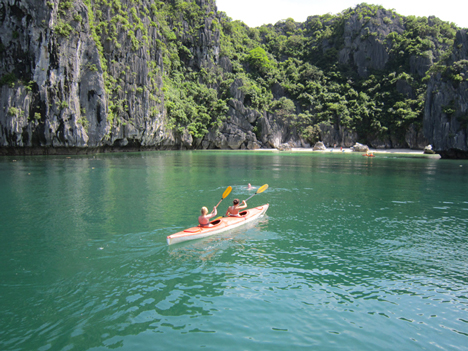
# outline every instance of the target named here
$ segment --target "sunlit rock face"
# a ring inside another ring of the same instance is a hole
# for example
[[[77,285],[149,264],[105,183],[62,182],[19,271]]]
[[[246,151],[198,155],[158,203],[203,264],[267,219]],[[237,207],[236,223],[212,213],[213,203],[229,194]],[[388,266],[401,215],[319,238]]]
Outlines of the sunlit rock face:
[[[267,108],[256,108],[255,97],[248,93],[250,81],[228,76],[239,70],[247,75],[252,68],[246,60],[240,63],[223,55],[220,19],[225,15],[217,12],[215,0],[195,0],[201,15],[194,24],[185,16],[167,18],[151,8],[157,4],[147,0],[138,1],[122,0],[120,12],[114,5],[101,2],[90,9],[84,0],[68,1],[0,0],[0,154],[21,154],[83,153],[128,150],[165,149],[244,149],[309,147],[319,140],[327,146],[349,147],[365,138],[371,148],[409,147],[422,150],[428,144],[445,157],[465,157],[467,150],[468,99],[467,94],[467,32],[462,30],[457,33],[452,55],[446,63],[450,70],[433,73],[429,81],[424,118],[424,133],[420,122],[412,124],[399,135],[360,135],[354,130],[345,128],[339,117],[335,121],[315,125],[316,140],[307,139],[294,120],[306,109],[288,93],[288,82],[273,81],[267,89],[273,102],[286,98],[294,111],[283,113]],[[337,63],[348,66],[359,78],[366,79],[373,70],[387,70],[392,63],[392,41],[385,39],[392,33],[401,33],[405,31],[403,18],[386,9],[377,9],[371,19],[354,14],[345,20],[339,38],[325,39],[320,44],[324,55],[332,52]],[[177,84],[171,86],[167,49],[169,45],[177,46],[178,64],[183,66],[186,73],[206,71],[215,76],[207,86],[222,98],[227,107],[215,125],[207,125],[204,135],[198,135],[185,126],[175,126],[170,110],[169,89],[178,90]],[[435,47],[422,54],[409,57],[409,73],[422,78],[440,60],[439,47]],[[416,99],[416,94],[408,80],[400,79],[395,83],[396,90],[405,97]],[[193,2],[187,1],[176,4],[190,6]],[[126,19],[115,20],[119,13]],[[309,111],[313,119],[316,111]],[[170,6],[169,1],[159,2]]]

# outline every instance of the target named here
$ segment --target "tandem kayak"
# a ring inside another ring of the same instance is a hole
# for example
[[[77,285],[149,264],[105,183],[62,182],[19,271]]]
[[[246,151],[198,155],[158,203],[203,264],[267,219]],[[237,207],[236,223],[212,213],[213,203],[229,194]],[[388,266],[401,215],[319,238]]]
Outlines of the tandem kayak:
[[[177,233],[167,236],[167,244],[169,245],[190,240],[198,239],[217,234],[239,227],[255,220],[263,216],[270,205],[268,204],[241,211],[237,217],[222,217],[211,222],[211,226],[207,227],[198,226],[186,229]]]

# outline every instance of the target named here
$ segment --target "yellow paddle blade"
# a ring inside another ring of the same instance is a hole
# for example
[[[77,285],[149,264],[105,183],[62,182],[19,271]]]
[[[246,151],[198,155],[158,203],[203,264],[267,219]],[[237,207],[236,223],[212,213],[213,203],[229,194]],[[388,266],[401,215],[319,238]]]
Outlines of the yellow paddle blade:
[[[232,187],[230,186],[228,186],[226,190],[224,192],[222,196],[222,199],[224,199],[229,195],[232,190]]]
[[[268,189],[268,184],[265,184],[259,188],[256,193],[257,194],[261,193],[267,189]]]
[[[230,187],[229,185],[228,187],[224,192],[221,199],[215,207],[218,207],[219,205],[222,201],[224,199],[229,195],[232,189],[231,185]]]
[[[247,199],[243,201],[247,201],[246,202],[255,195],[261,193],[267,189],[268,188],[268,184],[264,184],[264,185],[260,187],[257,191],[257,192],[252,195]]]

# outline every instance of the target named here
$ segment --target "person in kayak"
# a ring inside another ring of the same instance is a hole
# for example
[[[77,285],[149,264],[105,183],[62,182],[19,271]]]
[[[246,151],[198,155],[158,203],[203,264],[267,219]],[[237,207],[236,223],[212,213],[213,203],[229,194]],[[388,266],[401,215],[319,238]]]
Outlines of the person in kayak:
[[[238,217],[239,215],[239,210],[243,209],[247,207],[245,200],[242,201],[242,204],[239,205],[239,199],[234,199],[233,201],[233,205],[229,207],[226,213],[226,216],[231,216]]]
[[[215,206],[210,214],[208,214],[208,210],[207,207],[202,207],[201,210],[201,216],[198,217],[199,224],[202,226],[211,226],[210,221],[211,218],[217,215],[217,210],[216,206]]]

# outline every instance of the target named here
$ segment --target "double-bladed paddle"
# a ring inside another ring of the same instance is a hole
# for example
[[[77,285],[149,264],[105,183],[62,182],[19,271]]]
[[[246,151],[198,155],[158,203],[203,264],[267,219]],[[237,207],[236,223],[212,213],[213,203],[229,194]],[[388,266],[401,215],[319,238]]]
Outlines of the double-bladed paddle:
[[[264,192],[267,188],[268,190],[268,184],[264,184],[264,185],[260,187],[257,191],[246,200],[244,201],[246,202],[255,195]],[[223,198],[220,201],[216,207],[220,204],[223,199],[228,196],[232,188],[229,186],[223,194]],[[211,221],[212,222],[217,220],[223,217],[224,216],[220,216]]]

